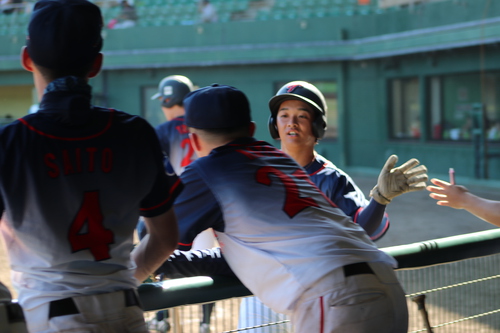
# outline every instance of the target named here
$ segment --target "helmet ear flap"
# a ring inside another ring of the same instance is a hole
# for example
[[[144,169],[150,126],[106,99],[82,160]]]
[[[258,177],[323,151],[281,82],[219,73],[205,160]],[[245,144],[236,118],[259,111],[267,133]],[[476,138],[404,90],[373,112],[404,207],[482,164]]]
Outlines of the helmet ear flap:
[[[161,104],[163,107],[170,108],[172,105],[172,103],[170,103],[171,99],[172,98],[165,97],[167,98],[162,98]]]
[[[272,114],[270,116],[268,122],[268,126],[269,132],[272,138],[275,139],[279,139],[279,133],[276,126],[276,121]]]
[[[317,113],[316,115],[316,119],[314,120],[312,125],[313,127],[313,133],[316,137],[318,140],[323,138],[327,127],[324,118],[321,114]]]

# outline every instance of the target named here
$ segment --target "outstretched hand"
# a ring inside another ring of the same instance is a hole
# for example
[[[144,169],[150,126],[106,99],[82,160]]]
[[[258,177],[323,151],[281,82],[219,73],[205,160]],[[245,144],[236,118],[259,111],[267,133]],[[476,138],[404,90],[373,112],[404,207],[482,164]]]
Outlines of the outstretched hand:
[[[435,186],[427,186],[426,189],[430,192],[429,196],[437,201],[437,205],[446,206],[451,207],[457,209],[463,209],[465,203],[466,197],[469,192],[467,188],[463,186],[459,185],[453,185],[448,182],[434,178],[430,180]]]
[[[423,165],[419,165],[420,163],[417,159],[413,158],[409,160],[399,167],[395,167],[398,160],[397,155],[391,155],[386,162],[379,175],[377,185],[371,190],[370,194],[378,203],[386,205],[395,197],[407,192],[419,191],[425,189],[427,179],[428,181],[427,168]]]

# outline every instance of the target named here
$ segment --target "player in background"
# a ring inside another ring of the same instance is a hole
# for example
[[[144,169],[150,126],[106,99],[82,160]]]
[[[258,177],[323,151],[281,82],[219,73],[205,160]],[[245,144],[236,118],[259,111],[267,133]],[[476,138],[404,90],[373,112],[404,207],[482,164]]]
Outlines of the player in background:
[[[0,213],[5,212],[0,228],[8,253],[14,287],[31,333],[71,331],[114,332],[148,332],[136,289],[174,250],[178,242],[178,229],[172,205],[183,186],[176,174],[167,175],[164,170],[162,153],[154,130],[144,119],[120,111],[91,106],[91,87],[87,81],[99,73],[102,63],[102,17],[99,7],[87,0],[40,0],[35,4],[28,28],[27,44],[21,51],[21,61],[24,68],[32,73],[40,104],[38,112],[23,117],[4,127],[0,132]],[[132,252],[134,231],[139,215],[144,216],[148,234]]]
[[[466,187],[447,182],[443,180],[433,178],[431,181],[435,186],[427,186],[427,190],[431,192],[429,196],[437,201],[436,204],[438,205],[451,207],[455,209],[463,209],[483,220],[496,226],[500,227],[500,201],[486,199],[470,193]]]
[[[183,102],[184,97],[193,90],[193,85],[190,79],[181,75],[172,75],[166,77],[160,81],[157,93],[150,98],[153,100],[160,100],[162,111],[167,121],[157,126],[156,131],[159,138],[161,147],[177,175],[180,175],[189,164],[197,157],[190,143],[187,129],[184,122],[184,118],[185,112]]]
[[[408,319],[405,297],[392,268],[396,263],[394,259],[376,248],[363,229],[339,209],[314,185],[301,167],[290,157],[266,142],[253,139],[255,125],[251,120],[249,103],[245,95],[234,87],[214,85],[193,91],[185,98],[186,124],[190,130],[190,138],[199,158],[187,167],[181,178],[187,189],[176,199],[175,210],[179,220],[180,240],[184,249],[188,249],[195,236],[201,231],[209,227],[213,228],[221,245],[224,259],[234,273],[255,295],[276,312],[290,315],[296,332],[319,332],[321,326],[324,332],[406,332]],[[389,200],[400,194],[425,187],[425,177],[399,177],[400,170],[396,170],[394,175],[384,175],[382,180],[387,186],[380,186],[380,192]],[[169,274],[176,274],[173,256],[158,270]],[[197,251],[197,258],[207,257],[212,265],[216,261],[202,253],[207,251]],[[381,296],[373,300],[373,291]],[[177,257],[187,256],[176,250]]]
[[[158,92],[150,98],[160,101],[162,111],[167,121],[157,126],[156,131],[163,151],[166,157],[166,161],[169,161],[177,175],[180,175],[189,164],[197,158],[196,153],[192,147],[184,120],[185,112],[183,102],[184,97],[193,90],[193,84],[191,80],[185,76],[181,75],[171,75],[162,79],[158,86]],[[195,240],[193,245],[193,249],[204,249],[213,247],[217,245],[212,229],[207,229],[198,235]],[[202,311],[203,315],[200,325],[200,329],[201,333],[208,332],[208,328],[210,324],[210,318],[213,307],[215,303],[202,304]],[[164,317],[168,317],[168,311],[159,311],[155,319],[148,323],[150,327],[155,327],[161,329],[165,325],[164,331],[168,330],[170,325]],[[139,221],[138,232],[141,237],[145,234],[143,223]]]
[[[386,233],[389,227],[389,219],[385,211],[386,203],[379,200],[375,197],[368,200],[350,176],[315,151],[315,147],[324,136],[327,125],[327,106],[324,96],[313,84],[303,81],[292,81],[281,87],[276,94],[269,102],[270,115],[268,125],[271,137],[280,141],[282,151],[286,153],[305,169],[314,184],[339,208],[355,222],[364,228],[372,240],[376,241]],[[273,313],[270,309],[265,308],[255,297],[247,297],[242,300],[240,311],[239,328],[261,325],[271,322],[278,322],[286,319],[282,315]],[[419,164],[417,160],[413,159],[407,162],[408,168],[405,173],[409,175],[418,174],[427,180],[426,170],[425,166],[414,167]],[[387,172],[393,168],[397,160],[391,156],[383,172]],[[275,331],[276,327],[248,330],[252,333],[261,333]],[[288,329],[283,328],[284,333]]]

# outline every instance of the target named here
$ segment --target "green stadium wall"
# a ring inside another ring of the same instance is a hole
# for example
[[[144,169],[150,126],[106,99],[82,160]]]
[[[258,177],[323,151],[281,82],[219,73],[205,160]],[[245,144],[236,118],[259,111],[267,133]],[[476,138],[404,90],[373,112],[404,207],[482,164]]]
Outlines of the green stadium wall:
[[[422,123],[427,122],[428,92],[426,82],[431,76],[461,73],[500,71],[500,1],[476,0],[449,0],[389,10],[380,14],[303,19],[199,24],[184,26],[142,27],[119,30],[105,30],[104,64],[102,73],[92,81],[96,104],[117,108],[134,114],[143,114],[147,97],[144,93],[145,88],[155,87],[164,76],[175,74],[187,75],[198,87],[217,82],[236,86],[245,92],[249,98],[257,128],[256,136],[279,146],[279,142],[272,140],[267,131],[268,110],[267,101],[275,93],[278,84],[292,80],[325,81],[336,81],[338,86],[339,130],[337,140],[322,140],[316,150],[343,168],[368,172],[377,172],[390,154],[397,154],[402,161],[415,156],[429,168],[431,176],[445,174],[450,166],[464,177],[475,178],[474,151],[472,142],[444,142],[428,141],[424,127],[422,137],[416,141],[389,139],[389,81],[394,78],[418,76],[421,80]],[[0,36],[0,87],[25,86],[33,83],[30,74],[22,70],[19,61],[19,53],[24,41],[24,35]],[[489,180],[500,180],[500,159],[492,158],[488,161]],[[500,144],[489,144],[489,152],[500,152]],[[16,115],[22,116],[23,110],[17,110]]]

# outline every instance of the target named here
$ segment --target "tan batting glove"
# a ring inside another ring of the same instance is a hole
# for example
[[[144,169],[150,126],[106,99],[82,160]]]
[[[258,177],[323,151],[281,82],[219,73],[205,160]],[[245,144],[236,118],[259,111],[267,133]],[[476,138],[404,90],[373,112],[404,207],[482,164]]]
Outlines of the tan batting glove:
[[[377,185],[371,190],[370,195],[372,197],[380,204],[387,205],[395,197],[407,192],[417,191],[425,189],[427,179],[428,181],[427,168],[423,165],[417,166],[420,162],[414,158],[411,159],[399,167],[395,168],[394,167],[399,158],[395,155],[391,155],[386,162],[379,176]]]

